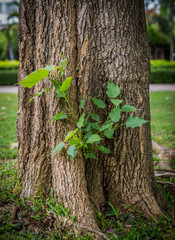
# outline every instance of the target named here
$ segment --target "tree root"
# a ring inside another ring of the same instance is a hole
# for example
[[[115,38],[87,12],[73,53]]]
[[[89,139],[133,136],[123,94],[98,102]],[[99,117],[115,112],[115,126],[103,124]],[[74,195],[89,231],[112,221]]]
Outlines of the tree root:
[[[77,226],[75,227],[79,227],[79,228],[87,230],[89,232],[90,232],[94,233],[100,237],[100,239],[110,240],[106,235],[98,230],[93,228],[81,223],[73,223]]]
[[[155,177],[161,177],[161,178],[165,177],[166,178],[171,177],[175,177],[175,173],[171,171],[163,171],[165,170],[161,171],[163,170],[159,171],[161,170],[157,171],[158,170],[154,171],[155,175]]]
[[[157,183],[163,185],[164,187],[164,184],[167,188],[165,189],[172,194],[174,197],[175,195],[175,183],[168,182],[162,181],[157,181]]]
[[[167,159],[167,160],[171,159],[175,159],[175,152],[174,150],[170,148],[157,143],[153,141],[152,142],[153,150],[154,148],[157,153],[158,151],[158,157],[161,159]]]
[[[90,201],[95,205],[95,206],[98,211],[98,212],[102,212],[101,211],[100,207],[97,201],[90,195],[89,196]]]
[[[175,183],[168,182],[162,181],[157,181],[157,183],[164,185],[165,185],[169,186],[173,188],[174,191],[175,189]]]

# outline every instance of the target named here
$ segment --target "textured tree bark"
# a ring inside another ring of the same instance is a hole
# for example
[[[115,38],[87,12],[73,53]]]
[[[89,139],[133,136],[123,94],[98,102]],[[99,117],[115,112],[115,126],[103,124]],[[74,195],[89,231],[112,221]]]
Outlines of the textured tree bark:
[[[111,106],[106,97],[105,93],[108,79],[118,84],[122,93],[123,104],[130,104],[140,109],[135,115],[150,120],[149,103],[149,49],[147,39],[143,1],[89,0],[31,1],[21,0],[20,15],[19,52],[20,56],[19,81],[32,71],[50,64],[59,65],[64,52],[67,60],[67,67],[66,76],[73,76],[73,81],[71,87],[70,101],[76,112],[80,101],[85,94],[86,102],[84,109],[88,112],[97,110],[91,103],[90,96],[103,99],[108,107],[110,113]],[[50,122],[50,117],[58,113],[62,110],[68,110],[63,100],[57,100],[51,91],[29,103],[29,99],[37,92],[51,85],[47,80],[43,80],[30,90],[19,86],[19,116],[17,124],[18,131],[19,151],[18,156],[20,177],[23,182],[23,194],[25,198],[37,193],[37,187],[40,186],[41,190],[47,192],[52,184],[54,188],[55,197],[73,212],[79,221],[94,228],[98,228],[92,202],[101,206],[108,200],[118,207],[122,204],[127,204],[135,207],[139,206],[146,214],[155,217],[161,214],[162,200],[158,191],[153,171],[152,150],[151,144],[150,125],[146,123],[142,128],[132,129],[121,128],[116,133],[114,139],[106,141],[105,145],[111,149],[112,154],[105,156],[99,154],[97,161],[85,160],[81,152],[72,163],[68,156],[62,153],[50,154],[55,145],[64,139],[66,133],[74,127],[70,121]],[[105,119],[105,113],[99,112],[101,119]],[[127,115],[122,115],[123,122]]]

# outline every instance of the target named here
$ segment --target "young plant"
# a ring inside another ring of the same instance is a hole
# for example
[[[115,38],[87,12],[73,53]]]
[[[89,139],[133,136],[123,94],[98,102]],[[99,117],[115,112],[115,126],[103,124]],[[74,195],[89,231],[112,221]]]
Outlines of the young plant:
[[[138,117],[132,116],[128,117],[125,123],[119,125],[120,118],[122,112],[133,112],[137,110],[134,106],[128,105],[127,104],[121,107],[122,100],[118,98],[120,91],[119,87],[112,82],[108,81],[106,93],[108,97],[113,105],[113,109],[106,117],[105,121],[103,122],[100,121],[100,117],[97,113],[93,112],[88,114],[83,110],[83,106],[85,103],[85,95],[80,102],[79,107],[81,114],[76,115],[76,114],[70,103],[69,98],[69,90],[72,80],[72,76],[65,79],[64,75],[66,66],[66,61],[64,57],[60,66],[56,67],[54,65],[50,66],[46,66],[45,68],[37,70],[33,72],[24,78],[19,84],[25,87],[31,88],[40,81],[45,78],[49,76],[48,80],[52,82],[55,88],[55,93],[57,98],[64,98],[70,110],[69,113],[62,111],[53,117],[52,121],[62,120],[67,119],[71,121],[74,121],[76,125],[75,129],[67,133],[65,139],[61,142],[53,149],[52,154],[62,150],[67,144],[69,147],[67,153],[70,157],[71,160],[73,160],[80,149],[86,158],[95,159],[97,158],[95,153],[100,151],[104,154],[109,154],[111,151],[100,143],[106,138],[110,139],[113,138],[114,133],[116,129],[122,126],[130,127],[132,128],[139,127],[148,121]],[[103,100],[92,97],[92,104],[96,105],[98,108],[105,111],[106,105]],[[45,92],[51,89],[47,88],[36,94],[31,100]],[[61,71],[58,77],[57,70]],[[72,118],[68,117],[68,116],[72,115]]]

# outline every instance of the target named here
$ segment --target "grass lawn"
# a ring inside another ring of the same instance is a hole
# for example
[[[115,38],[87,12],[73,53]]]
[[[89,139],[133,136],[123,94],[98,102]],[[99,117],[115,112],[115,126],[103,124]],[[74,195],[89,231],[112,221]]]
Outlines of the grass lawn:
[[[16,158],[17,156],[17,147],[14,146],[17,144],[16,126],[17,112],[17,94],[2,94],[1,92],[0,97],[0,159],[11,158]]]
[[[151,125],[152,139],[156,142],[161,144],[172,148],[175,149],[175,92],[151,92],[150,96],[151,116]]]
[[[56,202],[53,196],[53,191],[52,187],[50,193],[46,196],[40,192],[40,196],[33,196],[28,199],[24,199],[21,194],[22,187],[18,179],[17,162],[14,160],[0,160],[0,239],[5,240],[26,240],[24,239],[35,240],[90,240],[95,239],[86,233],[80,230],[79,233],[75,233],[73,224],[76,220],[76,216],[69,213],[68,209],[64,207],[61,203],[56,203]],[[170,215],[166,214],[163,218],[162,216],[156,224],[152,219],[149,220],[142,217],[139,210],[134,211],[132,207],[127,206],[121,211],[115,208],[112,204],[108,203],[102,212],[97,212],[97,218],[100,229],[107,235],[109,240],[141,240],[145,239],[156,240],[171,240],[175,239],[175,223],[173,219],[173,216],[175,212],[174,197],[162,188],[161,190],[167,202],[167,210]]]

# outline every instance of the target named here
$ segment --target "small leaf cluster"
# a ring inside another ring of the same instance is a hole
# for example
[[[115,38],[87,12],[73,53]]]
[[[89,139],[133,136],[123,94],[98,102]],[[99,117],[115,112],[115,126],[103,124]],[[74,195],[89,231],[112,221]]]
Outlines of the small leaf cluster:
[[[121,107],[122,101],[123,100],[119,99],[120,91],[119,87],[111,81],[108,81],[106,93],[109,99],[113,106],[112,110],[106,117],[105,121],[101,120],[97,110],[97,112],[87,113],[83,110],[86,100],[86,96],[84,96],[79,105],[79,113],[80,114],[76,115],[74,109],[73,109],[69,100],[69,90],[72,81],[72,77],[65,78],[64,76],[66,67],[66,60],[64,56],[60,66],[56,67],[54,65],[48,66],[42,69],[37,70],[33,72],[26,77],[19,83],[25,87],[31,88],[37,83],[46,77],[50,75],[49,79],[53,84],[55,88],[55,94],[57,98],[64,98],[69,108],[69,112],[60,111],[57,115],[53,116],[52,121],[62,120],[66,119],[74,122],[75,129],[67,133],[64,140],[55,147],[52,152],[53,154],[57,152],[62,150],[63,148],[67,149],[67,153],[70,157],[71,160],[73,160],[77,154],[80,149],[83,153],[85,158],[90,159],[96,159],[98,151],[104,154],[108,154],[112,151],[101,144],[106,139],[112,139],[114,135],[115,130],[120,127],[123,126],[134,128],[140,126],[148,121],[144,119],[134,116],[129,116],[125,123],[121,124],[120,123],[121,116],[122,112],[133,112],[137,110],[134,106],[128,105],[126,104]],[[94,105],[106,113],[106,106],[105,102],[101,99],[96,98],[92,97],[91,100]],[[47,88],[36,94],[31,100],[45,92],[51,88]]]

